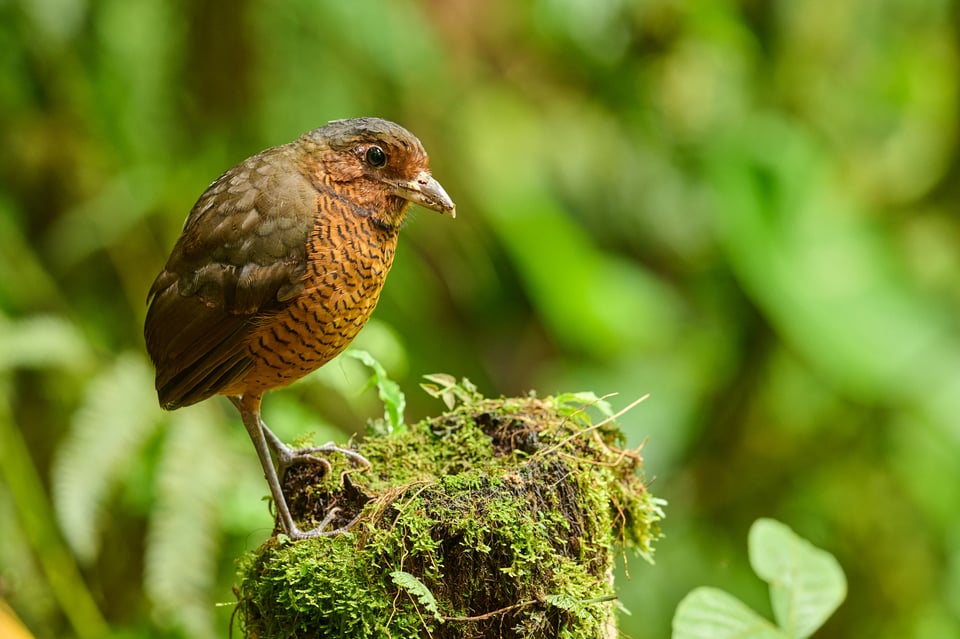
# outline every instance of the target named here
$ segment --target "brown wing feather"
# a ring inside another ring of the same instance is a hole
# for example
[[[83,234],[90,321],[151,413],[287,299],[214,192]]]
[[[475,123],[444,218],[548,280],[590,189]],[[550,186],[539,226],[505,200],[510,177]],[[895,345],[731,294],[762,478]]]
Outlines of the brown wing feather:
[[[291,144],[266,150],[228,171],[209,187],[194,206],[168,262],[151,287],[144,335],[148,351],[157,369],[156,385],[161,405],[170,409],[201,401],[241,377],[252,365],[245,340],[258,319],[279,311],[302,290],[306,266],[306,250],[315,217],[317,191],[297,169],[296,148]]]

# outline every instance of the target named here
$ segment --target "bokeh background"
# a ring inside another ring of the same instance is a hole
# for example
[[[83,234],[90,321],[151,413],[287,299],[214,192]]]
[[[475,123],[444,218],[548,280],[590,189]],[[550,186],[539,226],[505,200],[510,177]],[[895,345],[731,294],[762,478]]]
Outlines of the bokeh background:
[[[626,638],[668,638],[673,609],[695,585],[725,587],[769,615],[764,586],[748,570],[745,534],[755,518],[772,515],[838,557],[849,578],[849,597],[818,637],[960,637],[960,201],[958,150],[960,11],[950,0],[550,0],[510,1],[4,0],[0,6],[0,596],[38,637],[225,637],[232,608],[235,558],[270,534],[265,485],[245,432],[225,399],[164,415],[157,406],[142,341],[145,296],[196,197],[219,173],[247,156],[336,118],[375,114],[400,122],[423,139],[435,174],[458,203],[456,221],[419,210],[408,224],[379,308],[357,343],[380,359],[408,394],[408,422],[442,410],[417,387],[423,373],[465,375],[489,395],[594,391],[621,408],[648,391],[652,397],[620,420],[632,446],[643,444],[652,492],[670,501],[654,566],[630,556],[618,582]],[[335,364],[266,401],[266,419],[288,440],[307,432],[344,441],[382,409],[356,364]]]

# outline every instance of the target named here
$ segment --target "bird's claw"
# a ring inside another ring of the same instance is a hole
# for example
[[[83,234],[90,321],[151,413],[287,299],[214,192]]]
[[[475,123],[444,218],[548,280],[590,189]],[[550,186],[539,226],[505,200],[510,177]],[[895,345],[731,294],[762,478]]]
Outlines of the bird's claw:
[[[285,444],[260,420],[259,424],[268,447],[276,458],[277,470],[281,478],[289,467],[295,464],[308,462],[321,464],[325,474],[332,471],[332,463],[324,456],[336,453],[340,454],[364,470],[368,470],[373,466],[367,459],[355,451],[338,446],[332,442],[316,447],[293,448]],[[298,528],[287,510],[281,520],[282,527],[287,535],[294,540],[333,536],[347,532],[359,519],[359,514],[345,525],[331,530],[325,530],[341,511],[339,507],[334,506],[325,515],[320,524],[311,530],[303,531]],[[348,488],[351,484],[347,476],[352,470],[345,470],[341,475],[341,482]],[[280,487],[280,497],[286,500]]]
[[[372,466],[368,460],[357,452],[337,446],[331,442],[322,446],[316,447],[294,448],[286,447],[277,451],[278,465],[281,474],[292,465],[300,463],[317,463],[322,465],[326,474],[332,471],[332,463],[324,456],[334,453],[341,454],[362,470],[369,470]],[[341,474],[343,476],[353,471],[346,470]]]
[[[281,441],[261,420],[260,424],[268,444],[273,451],[277,459],[277,464],[281,472],[293,464],[308,461],[312,463],[321,463],[327,473],[333,468],[327,459],[317,455],[327,455],[333,453],[339,453],[364,470],[369,470],[372,466],[367,459],[355,451],[338,446],[332,441],[320,446],[314,447],[292,448]]]
[[[346,533],[359,519],[361,515],[358,515],[346,525],[330,530],[325,530],[340,511],[340,507],[333,507],[325,516],[323,520],[315,528],[305,531],[301,531],[295,524],[287,534],[291,539],[297,540],[324,537],[328,537]]]

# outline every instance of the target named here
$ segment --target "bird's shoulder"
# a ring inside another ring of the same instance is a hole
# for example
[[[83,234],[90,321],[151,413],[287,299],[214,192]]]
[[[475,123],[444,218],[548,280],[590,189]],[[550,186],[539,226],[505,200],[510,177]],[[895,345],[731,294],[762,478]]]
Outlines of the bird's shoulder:
[[[241,315],[255,313],[266,307],[292,299],[302,289],[310,234],[315,222],[319,192],[309,178],[302,173],[296,145],[289,144],[266,150],[240,163],[223,174],[208,187],[194,205],[186,221],[181,235],[166,265],[151,289],[149,297],[154,298],[163,290],[176,285],[180,296],[199,296],[208,305]]]

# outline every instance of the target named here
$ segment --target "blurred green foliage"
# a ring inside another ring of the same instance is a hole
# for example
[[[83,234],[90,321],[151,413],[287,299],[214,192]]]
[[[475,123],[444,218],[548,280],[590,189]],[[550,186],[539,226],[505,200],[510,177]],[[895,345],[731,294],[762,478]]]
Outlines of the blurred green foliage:
[[[247,156],[335,118],[379,114],[416,132],[431,155],[434,173],[459,205],[456,222],[421,211],[409,223],[374,321],[358,340],[406,390],[409,422],[439,408],[416,387],[423,373],[468,376],[486,393],[620,392],[621,406],[649,391],[653,397],[620,420],[636,445],[643,441],[654,492],[670,501],[656,567],[633,561],[619,585],[627,637],[667,637],[676,603],[695,585],[722,586],[765,615],[766,595],[751,577],[741,541],[755,518],[772,515],[837,556],[849,579],[849,598],[816,636],[939,637],[960,635],[960,227],[958,220],[959,7],[948,0],[733,0],[315,1],[9,0],[0,3],[0,522],[0,593],[39,637],[224,637],[231,608],[234,558],[270,533],[264,485],[244,431],[225,400],[164,414],[156,405],[141,335],[145,295],[196,196],[221,172]],[[345,360],[266,400],[265,417],[283,437],[345,438],[382,409],[359,362]]]

